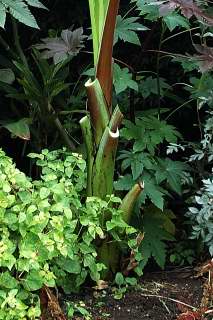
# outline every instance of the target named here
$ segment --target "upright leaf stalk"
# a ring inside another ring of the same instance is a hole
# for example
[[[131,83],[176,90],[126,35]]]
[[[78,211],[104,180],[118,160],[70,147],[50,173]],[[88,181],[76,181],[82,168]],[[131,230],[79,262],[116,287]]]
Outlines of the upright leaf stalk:
[[[96,196],[105,199],[107,195],[113,194],[113,188],[115,165],[115,159],[119,136],[119,127],[122,121],[123,115],[117,105],[112,111],[113,62],[112,56],[113,52],[113,44],[116,21],[119,5],[119,0],[88,0],[89,2],[92,29],[94,58],[94,63],[96,72],[94,80],[89,79],[85,85],[88,99],[87,106],[90,114],[82,118],[80,122],[87,153],[87,196]],[[128,223],[130,220],[134,205],[140,193],[143,188],[142,184],[136,184],[125,197],[121,206],[123,214],[123,219]],[[117,247],[108,248],[108,244],[104,241],[101,252],[101,259],[109,269],[114,263],[112,257],[116,257]]]

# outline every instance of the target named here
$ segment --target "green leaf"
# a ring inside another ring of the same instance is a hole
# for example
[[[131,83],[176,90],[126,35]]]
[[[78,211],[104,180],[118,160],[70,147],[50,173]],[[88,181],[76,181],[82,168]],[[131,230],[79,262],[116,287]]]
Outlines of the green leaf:
[[[182,162],[178,161],[174,161],[168,158],[164,159],[162,159],[158,158],[158,163],[156,166],[156,179],[159,184],[163,181],[166,180],[172,189],[176,192],[181,195],[181,187],[183,176],[184,178],[184,173],[190,169],[190,167],[186,164]]]
[[[28,153],[28,157],[32,158],[33,159],[37,159],[37,158],[41,160],[44,160],[44,156],[42,154],[30,153],[29,155]]]
[[[37,8],[46,9],[47,11],[47,7],[46,7],[38,0],[25,0],[29,6],[36,7]]]
[[[59,82],[57,79],[56,81],[58,82],[56,83],[53,85],[52,85],[50,89],[51,89],[49,93],[51,97],[52,98],[58,95],[63,91],[65,91],[68,87],[69,89],[70,84],[66,84],[62,82]]]
[[[79,274],[81,271],[81,265],[79,260],[77,256],[76,255],[75,260],[70,260],[72,259],[62,257],[62,258],[57,260],[58,265],[64,270],[68,272],[69,273],[75,274]]]
[[[190,28],[190,26],[188,21],[189,20],[175,12],[172,13],[167,15],[163,18],[167,26],[171,32],[177,27],[182,27],[186,29]]]
[[[10,184],[6,182],[3,182],[2,187],[2,188],[5,193],[9,193],[11,190]]]
[[[155,210],[153,206],[147,208],[143,217],[142,223],[144,235],[144,239],[143,239],[139,249],[142,255],[142,260],[140,263],[140,267],[143,269],[147,263],[150,258],[153,257],[159,266],[163,269],[165,264],[166,256],[166,245],[163,240],[173,240],[173,236],[166,231],[163,226],[165,220],[163,216],[163,212],[159,210]]]
[[[12,0],[14,1],[8,0],[1,0],[2,4],[6,6],[4,7],[7,7],[10,14],[16,19],[26,25],[34,28],[39,29],[39,28],[36,21],[34,17],[31,13],[28,7],[24,1],[22,0]]]
[[[137,31],[145,31],[149,29],[138,22],[136,22],[140,19],[137,17],[122,18],[119,14],[117,18],[117,23],[115,33],[114,43],[117,43],[118,39],[125,41],[123,42],[128,42],[140,46],[140,41],[136,32]]]
[[[15,80],[15,76],[14,72],[10,69],[0,69],[0,77],[1,81],[7,84],[12,84]],[[0,16],[1,14],[1,9],[0,10]],[[0,8],[1,8],[1,4],[0,3]],[[1,19],[1,15],[0,17]]]
[[[32,200],[32,196],[30,192],[28,191],[19,191],[18,194],[19,197],[24,204],[30,204]]]
[[[113,78],[116,94],[119,94],[124,91],[128,88],[130,88],[136,91],[138,91],[138,85],[136,81],[132,80],[132,75],[129,71],[128,68],[123,68],[122,70],[118,64],[114,64],[114,78]]]
[[[174,126],[170,125],[165,121],[162,121],[151,115],[150,116],[138,117],[135,124],[134,124],[127,120],[125,122],[124,120],[125,128],[121,130],[121,136],[129,140],[135,140],[133,147],[133,151],[137,152],[141,152],[146,149],[152,155],[154,155],[156,147],[165,140],[170,143],[170,142],[175,143],[177,142],[177,137],[180,137],[180,135],[177,131]]]
[[[153,169],[153,160],[148,153],[144,152],[135,152],[125,151],[121,151],[121,153],[118,159],[123,159],[121,167],[122,167],[122,170],[126,170],[129,167],[131,167],[132,175],[134,180],[137,180],[143,172],[143,170],[144,168],[149,169]]]
[[[124,280],[124,275],[123,277],[122,273],[118,272],[118,274],[117,272],[115,278],[115,282],[118,286],[122,286],[123,285],[125,281]]]
[[[138,206],[139,206],[143,203],[145,203],[146,199],[150,199],[152,203],[156,205],[158,208],[162,210],[164,205],[164,195],[166,192],[164,189],[159,186],[154,177],[152,177],[149,173],[145,172],[143,173],[141,180],[145,181],[144,182],[144,189],[141,193],[138,199]],[[130,190],[136,182],[133,179],[132,175],[128,174],[127,175],[119,177],[118,181],[115,182],[114,185],[115,190]]]
[[[3,272],[5,273],[1,273],[0,278],[0,287],[3,287],[9,289],[13,289],[17,287],[18,283],[18,282],[15,278],[11,276],[9,272]]]
[[[42,200],[45,199],[49,196],[50,192],[50,190],[48,188],[44,187],[43,186],[40,190],[39,195],[40,193],[40,197]]]
[[[126,278],[125,279],[126,283],[130,285],[131,286],[136,286],[137,284],[137,279],[133,277],[128,277]]]
[[[12,134],[22,139],[26,140],[30,140],[30,132],[29,125],[30,119],[28,118],[23,118],[18,121],[4,124],[1,126],[3,127],[10,131]]]
[[[120,176],[118,180],[118,181],[115,182],[114,185],[115,190],[130,190],[133,186],[135,183],[131,175],[129,174],[128,174],[124,176]]]
[[[44,280],[39,271],[33,270],[26,276],[25,283],[28,290],[33,291],[39,290],[43,286],[44,282]]]
[[[5,23],[6,19],[6,10],[5,6],[1,3],[0,4],[0,27],[4,28]]]
[[[163,210],[164,202],[164,197],[163,199],[164,194],[164,191],[149,174],[144,174],[143,177],[144,185],[144,189],[140,196],[139,197],[139,201],[143,203],[144,203],[146,198],[148,197],[154,205],[155,204],[159,209]]]
[[[139,92],[145,99],[149,97],[151,95],[158,95],[159,93],[158,91],[160,89],[160,94],[162,96],[164,96],[164,93],[165,91],[170,89],[170,87],[168,83],[167,84],[165,79],[160,77],[159,79],[150,76],[146,78],[141,80],[139,86]],[[160,87],[158,90],[158,80],[159,80],[159,87]]]
[[[137,3],[138,10],[140,10],[140,15],[145,16],[145,18],[153,22],[159,18],[159,9],[158,5],[155,4],[155,1],[149,0],[132,0],[134,1],[138,2]]]

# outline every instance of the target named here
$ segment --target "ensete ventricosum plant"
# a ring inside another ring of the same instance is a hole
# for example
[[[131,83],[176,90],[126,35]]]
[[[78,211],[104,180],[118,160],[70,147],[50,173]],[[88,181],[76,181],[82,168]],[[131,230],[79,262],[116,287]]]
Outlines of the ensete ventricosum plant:
[[[89,115],[81,119],[80,123],[82,130],[87,152],[87,195],[99,197],[103,199],[112,194],[113,190],[115,159],[119,135],[119,129],[123,116],[118,106],[112,110],[113,60],[112,58],[114,34],[119,4],[119,0],[103,0],[99,1],[89,0],[90,12],[92,28],[94,54],[95,74],[95,80],[89,79],[85,85],[88,99],[87,104]],[[134,204],[143,187],[139,182],[130,191],[123,200],[121,207],[123,214],[123,218],[127,223],[129,222]],[[110,262],[113,256],[115,259],[116,254],[114,254],[116,249],[105,240],[100,249],[100,253],[101,259],[110,271],[111,267]]]

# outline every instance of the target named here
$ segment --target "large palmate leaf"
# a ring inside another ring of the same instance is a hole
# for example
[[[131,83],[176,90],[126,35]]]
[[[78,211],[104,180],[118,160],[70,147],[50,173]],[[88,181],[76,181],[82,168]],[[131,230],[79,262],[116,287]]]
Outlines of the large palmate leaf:
[[[114,74],[113,80],[116,93],[117,94],[119,94],[124,91],[128,88],[130,88],[136,91],[138,91],[138,86],[137,82],[132,79],[132,75],[129,71],[128,68],[125,68],[121,69],[118,64],[114,64],[113,68]]]
[[[127,168],[131,167],[132,175],[134,180],[138,179],[142,174],[144,169],[150,170],[154,168],[155,162],[151,156],[148,153],[144,152],[137,152],[122,150],[118,159],[118,160],[122,160],[122,164],[121,165],[122,171],[126,170]]]
[[[141,12],[139,13],[146,16],[146,18],[152,21],[157,19],[161,16],[164,20],[168,20],[167,17],[176,12],[174,10],[180,10],[181,14],[188,19],[194,17],[203,23],[209,25],[213,25],[213,17],[204,11],[200,6],[202,2],[195,0],[154,0],[156,1],[150,0],[132,0],[132,2],[136,2],[138,8]],[[178,23],[179,27],[184,22],[179,21],[168,22],[171,28],[171,24]]]
[[[0,27],[4,28],[6,17],[6,13],[8,13],[11,15],[20,22],[28,26],[35,28],[39,28],[35,19],[29,9],[29,6],[31,6],[39,8],[46,9],[46,8],[40,1],[36,0],[0,0]]]
[[[204,13],[202,9],[196,4],[196,1],[192,0],[166,0],[164,1],[156,1],[156,2],[159,6],[159,11],[161,16],[166,16],[170,13],[174,11],[176,9],[180,9],[182,14],[183,15],[187,18],[189,19],[194,16],[199,20],[209,25],[213,25],[213,18]]]
[[[119,15],[118,14],[117,21],[117,22],[115,34],[114,43],[117,43],[118,39],[125,41],[123,42],[128,42],[136,45],[140,45],[140,41],[136,32],[137,31],[145,31],[149,29],[140,23],[139,24],[138,19],[140,18],[136,17],[123,18]]]
[[[182,162],[178,161],[173,161],[169,158],[163,159],[158,158],[158,163],[156,166],[156,179],[158,183],[160,183],[165,180],[166,180],[169,185],[171,188],[173,190],[179,194],[181,194],[181,188],[182,180],[184,177],[184,173],[190,169],[190,167],[186,164]]]
[[[140,205],[141,204],[145,203],[146,199],[150,199],[153,204],[160,209],[163,210],[164,204],[164,196],[167,192],[162,188],[159,185],[156,181],[149,173],[145,173],[142,177],[144,182],[144,186],[145,186],[143,191],[139,197],[138,201]]]
[[[166,121],[159,121],[156,117],[152,116],[147,116],[145,117],[137,118],[135,124],[127,120],[124,123],[126,127],[121,130],[121,136],[129,140],[134,140],[133,150],[139,152],[144,150],[148,150],[153,156],[157,146],[165,140],[170,143],[176,143],[177,139],[181,135],[177,131],[174,126],[167,124]]]
[[[155,206],[162,210],[164,205],[164,198],[163,198],[166,193],[166,190],[165,190],[158,185],[154,177],[153,177],[149,174],[146,172],[142,175],[141,180],[144,181],[144,189],[138,199],[137,206],[140,207],[145,201],[149,199]],[[127,175],[119,177],[118,181],[116,181],[114,185],[116,191],[117,190],[130,190],[136,182],[133,179],[132,175],[128,174]]]
[[[169,30],[172,31],[177,27],[181,27],[186,28],[184,29],[190,28],[189,22],[188,22],[187,18],[184,17],[179,14],[174,12],[164,17],[164,20]]]
[[[124,176],[120,176],[118,180],[114,184],[115,190],[129,190],[133,187],[135,182],[134,181],[132,177],[132,175],[128,174]]]
[[[153,257],[159,266],[163,269],[165,264],[166,256],[166,247],[165,240],[169,241],[174,240],[173,233],[174,235],[174,225],[171,219],[173,219],[175,215],[169,215],[157,209],[153,206],[149,206],[145,211],[142,222],[144,237],[143,241],[142,241],[139,249],[142,255],[143,259],[141,263],[140,262],[140,267],[143,269],[147,263],[150,258]],[[170,226],[168,229],[168,225]]]
[[[209,47],[205,45],[201,45],[203,46],[196,44],[196,45],[194,44],[195,49],[197,50],[198,54],[194,55],[195,60],[197,60],[199,67],[200,71],[202,72],[211,71],[213,68],[213,47]]]
[[[69,57],[72,57],[78,54],[79,52],[84,46],[83,41],[88,37],[83,35],[83,28],[79,28],[73,31],[69,29],[63,30],[62,29],[61,35],[60,37],[52,38],[48,38],[42,39],[43,44],[39,44],[35,45],[35,48],[42,50],[41,57],[45,59],[53,58],[55,64],[61,62]]]
[[[160,95],[163,96],[164,96],[164,92],[170,90],[170,85],[167,83],[166,83],[165,79],[161,77],[158,79],[151,76],[141,80],[139,86],[139,93],[144,97],[142,98],[147,98],[151,95],[158,95],[160,89]],[[158,83],[159,81],[159,85]]]

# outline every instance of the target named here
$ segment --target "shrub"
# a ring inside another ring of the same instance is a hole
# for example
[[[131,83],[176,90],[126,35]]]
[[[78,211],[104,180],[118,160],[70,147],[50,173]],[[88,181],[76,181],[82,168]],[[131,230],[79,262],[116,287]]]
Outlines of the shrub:
[[[208,117],[204,125],[204,134],[202,139],[200,143],[195,150],[195,154],[191,156],[190,160],[198,162],[198,170],[201,175],[202,173],[202,187],[197,193],[194,199],[194,206],[190,207],[187,215],[191,221],[193,230],[192,234],[192,238],[201,238],[208,248],[212,257],[213,255],[213,170],[212,166],[213,158],[213,111],[208,112]]]
[[[50,287],[61,286],[66,293],[77,291],[87,278],[97,282],[101,277],[103,271],[106,267],[98,261],[98,245],[102,240],[113,242],[124,250],[128,247],[132,248],[137,247],[136,240],[136,230],[125,223],[121,218],[120,211],[116,208],[120,203],[120,199],[113,196],[108,197],[107,202],[94,197],[84,198],[86,178],[85,170],[86,164],[80,155],[68,153],[65,149],[50,152],[44,149],[41,154],[30,154],[30,158],[36,158],[37,165],[41,167],[41,180],[33,181],[15,167],[11,159],[6,156],[4,152],[0,150],[0,226],[1,230],[0,243],[0,319],[39,319],[40,313],[39,299],[37,291],[45,285]]]
[[[212,257],[213,255],[213,173],[209,179],[202,180],[203,186],[195,197],[195,201],[196,207],[190,207],[187,215],[190,217],[192,224],[193,231],[192,232],[192,238],[201,238],[208,248]]]

